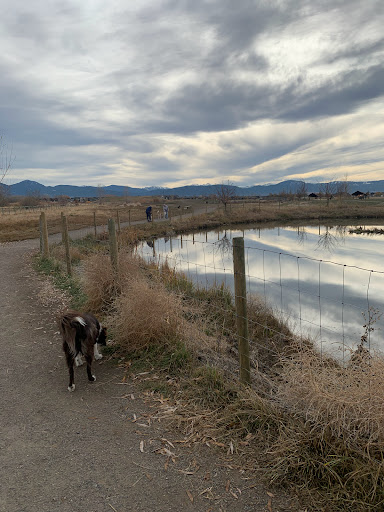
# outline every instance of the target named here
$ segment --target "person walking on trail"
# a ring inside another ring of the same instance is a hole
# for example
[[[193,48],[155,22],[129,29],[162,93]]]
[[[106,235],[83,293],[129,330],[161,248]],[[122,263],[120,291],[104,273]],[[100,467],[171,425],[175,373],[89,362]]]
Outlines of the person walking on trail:
[[[146,210],[147,221],[150,222],[152,221],[152,207],[150,206],[148,206]]]
[[[168,205],[166,204],[164,204],[163,207],[164,218],[167,219],[168,219]]]

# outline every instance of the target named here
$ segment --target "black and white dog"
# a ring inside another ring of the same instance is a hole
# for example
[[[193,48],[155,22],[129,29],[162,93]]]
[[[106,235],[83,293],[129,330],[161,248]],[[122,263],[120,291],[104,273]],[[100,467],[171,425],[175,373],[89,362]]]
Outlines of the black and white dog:
[[[68,390],[71,392],[75,390],[74,377],[74,363],[78,366],[83,365],[82,354],[87,362],[87,373],[89,382],[95,381],[96,377],[92,373],[92,365],[93,359],[99,360],[103,357],[98,351],[97,345],[106,345],[106,328],[101,325],[95,316],[89,313],[67,312],[58,318],[59,327],[63,340],[63,347],[69,372],[69,383]]]

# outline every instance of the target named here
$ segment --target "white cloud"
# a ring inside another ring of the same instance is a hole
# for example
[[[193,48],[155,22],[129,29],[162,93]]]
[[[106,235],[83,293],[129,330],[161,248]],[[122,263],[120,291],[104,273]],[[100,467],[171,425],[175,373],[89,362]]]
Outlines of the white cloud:
[[[364,5],[357,1],[310,3],[305,0],[267,3],[242,1],[235,10],[229,0],[198,3],[148,0],[138,3],[92,1],[53,3],[37,1],[30,7],[0,0],[2,15],[0,71],[5,79],[0,83],[0,133],[13,144],[16,159],[10,178],[14,181],[29,179],[52,185],[60,183],[146,186],[231,181],[241,185],[279,181],[292,177],[313,180],[348,173],[351,179],[362,175],[376,180],[382,177],[384,154],[381,142],[384,87],[382,26],[384,11],[381,1],[371,1]]]

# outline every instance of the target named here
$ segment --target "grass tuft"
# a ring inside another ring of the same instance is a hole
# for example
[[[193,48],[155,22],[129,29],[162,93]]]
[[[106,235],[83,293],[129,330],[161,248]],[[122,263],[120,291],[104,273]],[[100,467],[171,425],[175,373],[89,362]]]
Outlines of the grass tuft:
[[[82,309],[86,303],[87,300],[87,296],[78,278],[69,276],[65,273],[63,264],[59,261],[53,258],[47,258],[37,257],[34,262],[36,270],[52,278],[54,285],[59,289],[67,293],[70,298],[70,307],[74,309]]]

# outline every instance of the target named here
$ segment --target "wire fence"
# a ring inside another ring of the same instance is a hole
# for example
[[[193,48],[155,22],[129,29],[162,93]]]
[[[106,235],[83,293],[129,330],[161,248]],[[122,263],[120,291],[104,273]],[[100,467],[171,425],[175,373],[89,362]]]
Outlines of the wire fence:
[[[380,348],[383,272],[356,265],[296,255],[250,243],[250,238],[217,234],[217,241],[208,233],[181,235],[149,240],[132,246],[124,232],[117,233],[115,222],[111,219],[107,230],[95,236],[92,228],[70,233],[72,241],[63,233],[63,242],[70,257],[83,245],[93,253],[75,270],[82,276],[88,298],[100,297],[90,308],[93,312],[105,314],[116,344],[128,368],[140,347],[140,358],[147,357],[148,371],[139,374],[155,384],[158,393],[165,393],[169,417],[179,422],[187,421],[188,431],[198,432],[199,439],[207,440],[201,429],[207,421],[214,439],[241,439],[241,444],[258,451],[265,438],[265,453],[272,454],[271,465],[266,465],[284,482],[294,483],[306,488],[323,486],[328,500],[332,488],[338,508],[361,503],[359,510],[381,510],[383,497],[376,482],[383,478],[384,424],[384,357],[375,357],[374,348]],[[182,415],[184,393],[193,400],[193,411],[188,407]],[[63,246],[50,244],[53,256],[63,254]],[[75,245],[81,234],[91,236]],[[337,345],[336,358],[328,356]],[[49,238],[44,234],[43,254]]]
[[[188,287],[181,279],[178,292],[189,300],[197,300],[199,290],[217,290],[223,294],[226,289],[234,300],[243,299],[249,305],[245,314],[236,308],[231,309],[225,301],[201,299],[207,317],[215,318],[215,336],[219,346],[226,339],[225,347],[218,350],[239,359],[241,355],[238,342],[245,338],[248,345],[248,372],[266,365],[271,365],[283,347],[293,338],[300,343],[306,343],[310,338],[318,349],[321,357],[333,356],[345,369],[350,363],[352,356],[360,350],[371,352],[382,349],[381,332],[383,328],[382,314],[384,307],[382,292],[384,285],[384,272],[354,265],[343,264],[329,260],[300,256],[246,244],[242,247],[244,268],[239,270],[234,267],[234,254],[233,239],[226,236],[213,241],[205,234],[175,235],[136,244],[133,255],[144,260],[161,274],[163,268],[169,268],[174,272],[185,277],[194,287]],[[81,238],[90,235],[101,238],[108,244],[111,232],[116,226],[90,226],[71,233],[71,238]],[[240,294],[235,292],[236,275],[244,280],[245,285]],[[122,238],[117,238],[120,252],[127,249]],[[242,325],[247,324],[247,330],[239,334],[238,319]],[[114,265],[118,265],[117,256],[114,256]],[[233,365],[227,363],[228,369],[233,369]]]
[[[21,213],[36,212],[40,212],[41,210],[58,209],[62,209],[66,207],[56,203],[47,203],[44,205],[38,205],[24,206],[20,205],[16,206],[4,206],[0,207],[0,215],[8,215]]]
[[[253,295],[260,297],[266,306],[271,307],[275,315],[291,329],[301,339],[309,337],[314,340],[321,353],[330,354],[347,365],[350,356],[360,345],[369,350],[382,349],[382,340],[384,301],[382,294],[384,283],[384,272],[354,265],[343,264],[329,260],[301,256],[245,245],[245,275],[247,286],[247,300]],[[167,241],[163,239],[152,242],[153,248],[144,243],[137,248],[138,253],[148,261],[155,259],[160,266],[166,262],[176,269],[184,273],[199,286],[207,288],[223,284],[234,291],[233,246],[231,239],[210,242],[192,237],[179,236]]]

